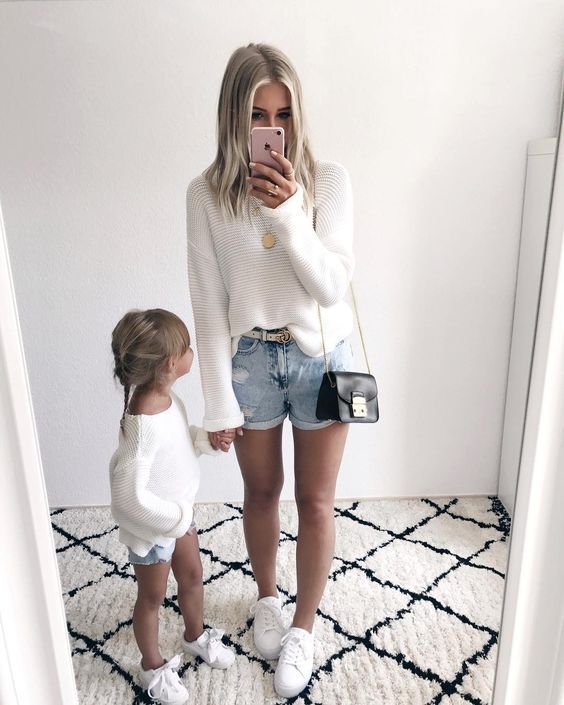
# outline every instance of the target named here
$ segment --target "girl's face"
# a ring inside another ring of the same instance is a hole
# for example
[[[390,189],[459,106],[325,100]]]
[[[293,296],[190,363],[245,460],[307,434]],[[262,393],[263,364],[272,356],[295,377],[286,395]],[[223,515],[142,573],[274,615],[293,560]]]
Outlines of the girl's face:
[[[184,354],[176,359],[174,368],[177,379],[178,378],[189,372],[191,368],[193,361],[194,357],[194,353],[191,347],[189,346]]]
[[[253,101],[251,121],[251,127],[280,127],[284,128],[285,134],[285,145],[289,144],[292,140],[292,124],[291,101],[290,94],[286,86],[276,80],[267,84],[261,86],[256,90]]]

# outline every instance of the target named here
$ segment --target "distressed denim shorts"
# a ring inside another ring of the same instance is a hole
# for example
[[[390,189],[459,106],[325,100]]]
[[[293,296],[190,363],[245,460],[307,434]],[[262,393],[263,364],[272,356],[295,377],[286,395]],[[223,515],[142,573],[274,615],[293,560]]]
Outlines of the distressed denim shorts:
[[[272,342],[241,336],[236,354],[232,357],[232,383],[235,395],[244,415],[244,429],[268,429],[277,426],[288,416],[293,426],[305,430],[321,429],[332,424],[333,420],[318,420],[316,416],[317,399],[325,368],[324,357],[311,357],[302,352],[294,340],[284,343]],[[327,356],[330,370],[352,370],[353,356],[350,340],[344,338]]]
[[[173,540],[169,546],[165,547],[155,544],[145,556],[140,556],[130,549],[129,549],[129,561],[131,564],[144,565],[149,565],[169,562],[172,558],[177,540]],[[196,528],[196,523],[192,521],[188,530],[186,533],[189,534]]]

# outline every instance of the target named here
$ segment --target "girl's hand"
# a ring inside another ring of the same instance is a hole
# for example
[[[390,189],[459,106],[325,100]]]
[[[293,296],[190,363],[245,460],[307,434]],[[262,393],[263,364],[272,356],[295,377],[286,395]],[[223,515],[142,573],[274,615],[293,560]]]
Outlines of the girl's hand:
[[[251,162],[250,165],[252,169],[267,178],[266,179],[255,177],[247,177],[247,181],[250,193],[259,199],[269,208],[275,208],[296,193],[297,188],[293,166],[290,161],[277,152],[271,151],[272,157],[280,164],[283,174],[279,173],[277,170],[260,163]]]
[[[224,452],[228,452],[233,438],[230,439],[229,435],[226,435],[226,431],[220,431],[218,432],[208,432],[208,438],[211,445],[214,450],[221,450]]]
[[[237,429],[228,429],[217,432],[208,432],[208,438],[211,444],[214,449],[219,449],[225,452],[228,452],[233,441],[236,435],[243,435],[242,427]]]

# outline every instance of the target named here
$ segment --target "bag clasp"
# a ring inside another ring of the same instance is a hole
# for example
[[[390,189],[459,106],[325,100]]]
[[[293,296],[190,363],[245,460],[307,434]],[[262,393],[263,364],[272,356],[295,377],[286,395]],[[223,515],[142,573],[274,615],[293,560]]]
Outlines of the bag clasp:
[[[352,413],[353,417],[358,418],[366,418],[367,414],[367,405],[366,401],[365,396],[362,392],[351,392],[351,401]]]

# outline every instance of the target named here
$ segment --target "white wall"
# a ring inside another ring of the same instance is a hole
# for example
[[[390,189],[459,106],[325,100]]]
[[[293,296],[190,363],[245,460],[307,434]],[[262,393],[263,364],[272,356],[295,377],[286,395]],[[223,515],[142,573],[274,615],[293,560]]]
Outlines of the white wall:
[[[564,53],[564,8],[559,0],[492,3],[456,0],[337,3],[292,0],[271,6],[246,0],[235,3],[140,0],[64,2],[0,2],[0,189],[48,491],[52,505],[108,503],[107,463],[117,436],[122,397],[111,381],[110,331],[129,307],[162,306],[176,311],[192,326],[185,270],[184,195],[187,182],[213,158],[216,102],[222,72],[231,50],[249,41],[267,41],[284,48],[296,65],[304,83],[309,121],[318,156],[344,162],[352,177],[356,203],[357,288],[368,347],[381,388],[382,419],[376,426],[352,428],[338,488],[339,496],[367,496],[490,493],[496,492],[527,141],[555,134],[561,65]],[[233,454],[217,461],[205,458],[201,500],[240,499],[242,486]],[[179,385],[196,421],[204,411],[197,370]],[[291,468],[291,444],[287,428],[287,459]],[[293,492],[289,477],[284,496]]]

